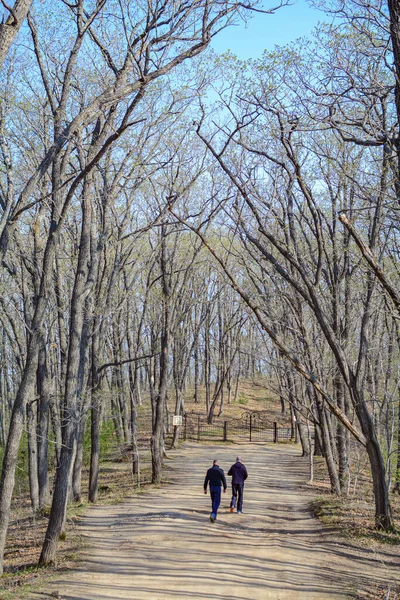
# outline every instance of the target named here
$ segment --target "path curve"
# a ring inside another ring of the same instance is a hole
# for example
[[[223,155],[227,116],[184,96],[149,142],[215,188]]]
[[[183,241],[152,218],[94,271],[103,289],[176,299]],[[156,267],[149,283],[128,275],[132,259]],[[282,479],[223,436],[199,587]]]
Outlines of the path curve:
[[[82,531],[87,545],[82,561],[76,570],[59,575],[49,591],[62,600],[243,600],[341,600],[354,597],[355,592],[369,584],[387,580],[399,565],[398,558],[377,556],[370,550],[357,548],[350,542],[338,542],[334,531],[323,526],[311,515],[307,505],[310,498],[299,488],[307,479],[307,462],[298,455],[298,449],[288,445],[266,446],[261,444],[206,446],[191,443],[172,453],[171,468],[171,485],[140,494],[123,504],[91,508],[82,522]],[[230,497],[229,490],[223,497],[217,523],[211,524],[209,520],[209,497],[204,495],[202,488],[205,472],[214,457],[218,457],[222,468],[227,469],[239,453],[250,472],[245,488],[244,515],[231,514],[228,509]]]

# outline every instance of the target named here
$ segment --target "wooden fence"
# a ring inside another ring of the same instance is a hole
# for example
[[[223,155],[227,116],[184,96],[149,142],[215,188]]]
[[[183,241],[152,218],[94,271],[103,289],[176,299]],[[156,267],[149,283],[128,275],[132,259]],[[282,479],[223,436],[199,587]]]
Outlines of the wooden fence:
[[[289,426],[281,426],[276,422],[269,422],[263,418],[259,413],[244,413],[240,419],[231,419],[227,420],[215,419],[213,423],[209,424],[205,418],[198,415],[187,413],[183,418],[181,435],[184,440],[211,441],[247,441],[252,442],[259,441],[276,443],[280,442],[297,441],[295,429]]]

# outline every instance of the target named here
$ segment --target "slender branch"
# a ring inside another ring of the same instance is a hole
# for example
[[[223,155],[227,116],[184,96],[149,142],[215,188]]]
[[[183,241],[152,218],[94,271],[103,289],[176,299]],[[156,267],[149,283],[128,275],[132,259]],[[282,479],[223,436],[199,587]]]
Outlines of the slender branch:
[[[384,289],[388,294],[392,300],[399,314],[400,314],[400,295],[380,265],[368,246],[365,244],[353,225],[344,213],[340,213],[339,218],[340,222],[344,225],[356,243],[369,266],[375,274],[378,279],[381,283]]]
[[[131,357],[127,359],[120,361],[113,362],[104,364],[97,369],[97,373],[99,373],[105,369],[110,367],[119,366],[144,359],[150,358],[154,358],[156,356],[160,354],[160,352],[159,352],[151,354],[145,355],[144,355],[137,357]]]
[[[5,9],[9,11],[13,19],[13,23],[9,23],[9,25],[13,26],[17,25],[18,21],[18,20],[17,16],[12,7],[9,6],[4,0],[0,0]]]

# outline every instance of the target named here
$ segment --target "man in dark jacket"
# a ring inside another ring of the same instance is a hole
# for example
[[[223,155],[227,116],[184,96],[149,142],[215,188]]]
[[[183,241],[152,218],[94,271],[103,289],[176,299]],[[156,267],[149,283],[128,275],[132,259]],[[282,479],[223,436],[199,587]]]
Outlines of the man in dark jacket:
[[[210,515],[210,520],[213,524],[217,517],[217,512],[220,504],[221,498],[221,485],[224,489],[224,493],[226,492],[227,486],[225,475],[223,470],[219,466],[218,461],[216,458],[213,462],[213,466],[208,470],[204,482],[204,493],[207,494],[207,484],[209,483],[210,494],[212,503],[212,511]]]
[[[235,463],[231,467],[228,472],[228,476],[232,476],[232,497],[230,505],[230,512],[234,512],[237,502],[237,514],[242,514],[244,483],[248,476],[247,469],[243,464],[240,456],[238,456]]]

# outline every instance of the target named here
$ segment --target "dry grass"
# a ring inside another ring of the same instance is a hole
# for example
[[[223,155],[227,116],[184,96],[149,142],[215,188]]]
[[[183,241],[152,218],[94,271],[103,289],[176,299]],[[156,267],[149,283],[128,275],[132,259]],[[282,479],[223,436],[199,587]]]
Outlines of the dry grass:
[[[400,544],[400,496],[396,494],[391,494],[391,504],[397,532],[388,533],[376,530],[374,518],[374,502],[371,477],[366,462],[356,481],[350,482],[350,492],[348,496],[338,498],[330,493],[330,489],[325,462],[321,457],[315,457],[313,492],[318,496],[312,504],[315,515],[327,524],[334,525],[339,528],[342,534],[348,537],[356,537],[364,544],[379,542],[380,543],[396,545]]]
[[[362,591],[357,593],[355,600],[400,600],[400,587],[397,586],[394,590],[394,588],[382,585],[377,585],[372,588],[368,590]]]
[[[393,553],[400,557],[400,496],[391,494],[391,504],[396,528],[395,532],[387,532],[379,531],[375,528],[374,511],[374,502],[371,479],[366,461],[363,465],[361,470],[357,468],[358,476],[350,487],[350,496],[337,498],[331,494],[325,463],[323,459],[318,457],[315,461],[315,480],[311,487],[316,497],[311,503],[311,507],[315,516],[325,524],[334,527],[342,538],[350,539],[361,547],[367,547],[377,555],[383,554],[393,545]],[[400,600],[400,574],[399,583],[395,585],[376,585],[357,592],[355,600]]]
[[[267,380],[259,379],[257,381],[247,380],[241,381],[239,387],[236,401],[233,398],[229,404],[228,400],[228,395],[225,394],[222,417],[226,419],[240,418],[244,412],[255,411],[267,411],[271,422],[275,421],[279,424],[287,424],[291,418],[287,414],[282,416],[280,403],[276,401],[276,396],[267,388]],[[194,390],[190,388],[186,391],[185,409],[188,413],[192,413],[206,416],[205,401],[205,392],[204,388],[200,387],[199,392],[199,403],[194,403]],[[214,414],[217,417],[219,413],[219,405],[218,403]],[[173,406],[171,401],[170,409]]]

